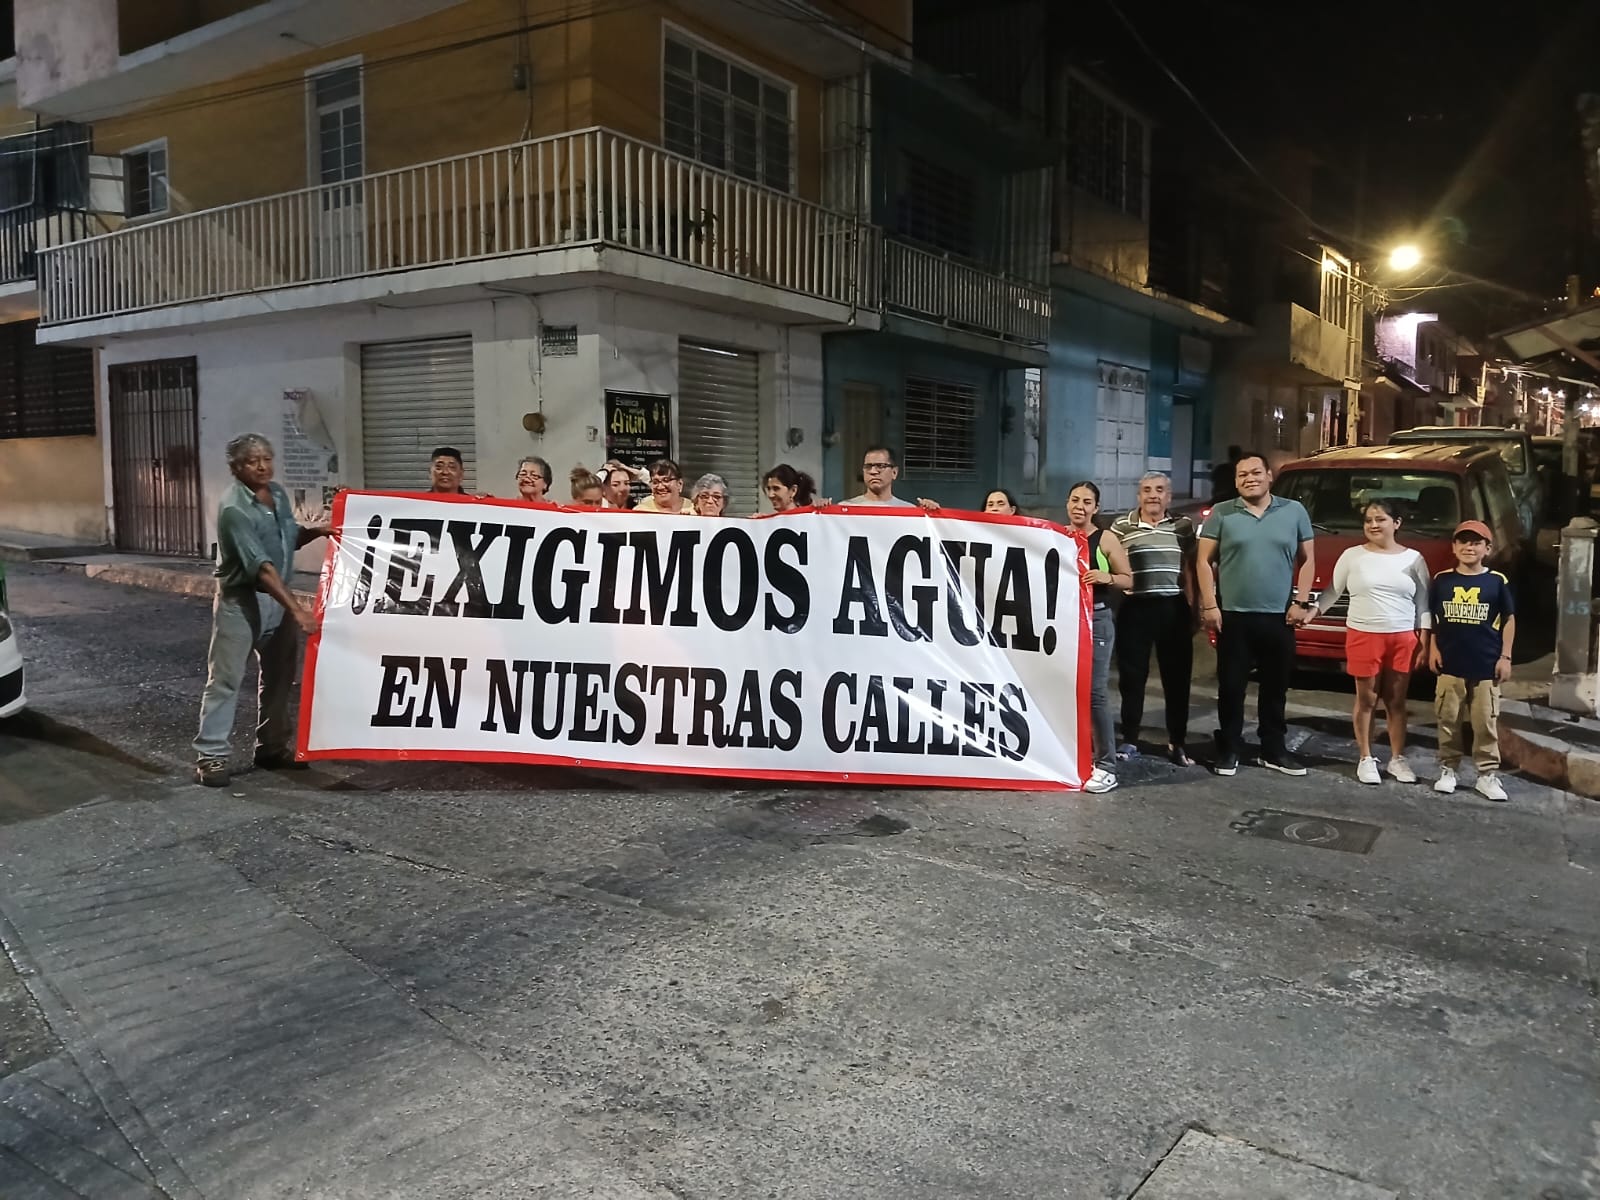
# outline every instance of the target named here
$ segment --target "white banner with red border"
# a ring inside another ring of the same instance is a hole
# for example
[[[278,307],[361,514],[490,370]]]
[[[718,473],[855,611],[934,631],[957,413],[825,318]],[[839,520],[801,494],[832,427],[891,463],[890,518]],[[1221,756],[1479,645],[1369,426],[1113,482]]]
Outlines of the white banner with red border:
[[[683,517],[438,496],[345,492],[334,503],[335,528],[319,589],[320,632],[310,639],[297,749],[304,759],[402,759],[534,763],[775,779],[1026,789],[1078,789],[1090,770],[1088,696],[1092,657],[1088,589],[1079,586],[1085,541],[1060,526],[1030,518],[841,505],[757,519]]]

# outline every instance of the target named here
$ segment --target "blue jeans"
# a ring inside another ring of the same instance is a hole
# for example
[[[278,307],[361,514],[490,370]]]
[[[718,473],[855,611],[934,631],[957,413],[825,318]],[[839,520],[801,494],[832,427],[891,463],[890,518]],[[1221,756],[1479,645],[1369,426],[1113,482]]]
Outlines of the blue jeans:
[[[1115,642],[1116,627],[1113,615],[1109,608],[1097,608],[1092,615],[1093,652],[1091,686],[1091,723],[1094,759],[1094,766],[1110,771],[1115,771],[1115,749],[1113,723],[1108,692],[1109,671]]]
[[[252,653],[259,662],[259,717],[256,742],[258,751],[286,754],[293,743],[288,706],[298,662],[298,630],[270,598],[251,592],[225,592],[219,587],[214,601],[212,629],[198,735],[193,744],[197,759],[228,758],[240,690]]]

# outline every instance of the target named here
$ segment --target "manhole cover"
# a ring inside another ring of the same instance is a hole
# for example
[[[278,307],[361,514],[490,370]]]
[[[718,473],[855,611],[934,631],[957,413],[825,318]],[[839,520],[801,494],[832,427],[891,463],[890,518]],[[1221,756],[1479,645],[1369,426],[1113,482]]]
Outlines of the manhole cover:
[[[1382,829],[1376,825],[1322,816],[1267,809],[1246,812],[1230,827],[1242,834],[1319,848],[1359,854],[1369,853]]]

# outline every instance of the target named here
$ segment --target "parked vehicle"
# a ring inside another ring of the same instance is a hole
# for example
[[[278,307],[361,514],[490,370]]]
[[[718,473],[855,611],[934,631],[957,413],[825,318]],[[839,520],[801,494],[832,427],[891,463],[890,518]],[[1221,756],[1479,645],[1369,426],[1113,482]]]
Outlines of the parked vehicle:
[[[1550,496],[1538,471],[1532,436],[1526,430],[1502,427],[1448,426],[1424,426],[1394,432],[1389,439],[1389,445],[1414,444],[1464,444],[1489,446],[1501,455],[1516,500],[1522,541],[1531,546],[1538,529],[1545,519]]]
[[[1421,552],[1431,574],[1453,566],[1452,536],[1459,521],[1480,519],[1494,532],[1495,550],[1490,566],[1516,581],[1527,560],[1515,499],[1501,454],[1494,448],[1456,442],[1452,444],[1413,444],[1338,449],[1287,464],[1276,476],[1273,493],[1302,502],[1310,516],[1316,537],[1315,596],[1328,585],[1336,562],[1346,549],[1363,542],[1363,508],[1370,499],[1387,498],[1399,501],[1405,513],[1398,541]],[[1332,610],[1296,632],[1296,657],[1305,665],[1340,666],[1344,660],[1346,596]]]
[[[1540,436],[1533,438],[1534,467],[1541,477],[1547,496],[1572,498],[1572,490],[1563,470],[1564,440],[1561,436]],[[1600,441],[1600,429],[1583,429],[1579,436],[1579,476],[1582,487],[1575,492],[1580,502],[1600,498]],[[1560,505],[1552,505],[1545,524],[1562,524],[1576,514],[1559,511]]]
[[[0,718],[9,717],[21,711],[26,706],[24,665],[19,643],[9,617],[5,578],[4,563],[0,561]]]

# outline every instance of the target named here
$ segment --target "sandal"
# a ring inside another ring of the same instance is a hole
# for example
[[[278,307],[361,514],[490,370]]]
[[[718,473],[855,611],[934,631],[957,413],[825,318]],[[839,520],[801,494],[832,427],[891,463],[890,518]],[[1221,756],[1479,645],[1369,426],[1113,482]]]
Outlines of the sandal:
[[[1189,767],[1194,765],[1194,760],[1187,755],[1183,747],[1168,746],[1168,760],[1174,765],[1180,767]]]

